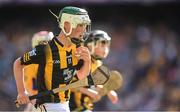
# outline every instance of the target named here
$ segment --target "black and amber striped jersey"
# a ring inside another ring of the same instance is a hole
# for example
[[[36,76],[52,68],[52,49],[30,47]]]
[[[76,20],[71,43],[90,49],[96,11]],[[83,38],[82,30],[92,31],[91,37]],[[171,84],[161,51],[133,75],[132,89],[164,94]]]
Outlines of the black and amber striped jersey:
[[[89,110],[93,110],[94,106],[92,100],[88,95],[84,94],[77,90],[73,90],[71,93],[70,101],[69,106],[70,104],[70,110],[73,111],[82,111]],[[92,60],[91,68],[92,76],[93,74],[93,73],[98,67],[102,65],[102,61],[98,60]],[[74,76],[73,81],[77,81],[78,80],[76,76],[75,78]],[[91,88],[89,87],[91,86],[87,87],[85,88]]]
[[[78,62],[77,58],[75,57],[76,45],[74,44],[71,45],[71,47],[66,47],[55,37],[46,45],[40,45],[36,47],[31,51],[24,54],[21,58],[21,64],[25,65],[32,64],[39,64],[38,72],[37,75],[37,79],[38,91],[41,92],[47,90],[52,90],[52,89],[64,86],[70,83],[73,77],[76,73],[76,69]],[[42,101],[43,99],[43,103],[46,102],[61,102],[68,101],[70,96],[70,90],[67,90],[67,91],[56,93],[58,94],[51,95],[44,98],[41,98]]]

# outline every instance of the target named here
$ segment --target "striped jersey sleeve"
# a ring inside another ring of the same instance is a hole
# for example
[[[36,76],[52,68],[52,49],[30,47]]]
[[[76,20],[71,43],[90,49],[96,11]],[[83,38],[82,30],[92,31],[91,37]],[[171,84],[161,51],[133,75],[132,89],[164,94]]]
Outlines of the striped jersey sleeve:
[[[25,53],[21,58],[21,63],[22,65],[35,64],[39,64],[42,60],[45,55],[45,45],[40,45],[38,46],[37,46],[33,49],[30,51]]]

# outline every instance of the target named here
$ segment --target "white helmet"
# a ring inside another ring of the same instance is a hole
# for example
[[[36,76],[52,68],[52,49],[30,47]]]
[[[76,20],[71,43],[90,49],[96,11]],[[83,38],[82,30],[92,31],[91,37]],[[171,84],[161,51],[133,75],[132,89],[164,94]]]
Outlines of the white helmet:
[[[45,31],[41,31],[36,33],[35,33],[32,38],[32,48],[33,48],[38,45],[42,42],[46,42],[52,40],[52,39],[54,36],[52,32]]]
[[[88,47],[92,56],[93,57],[97,60],[101,60],[105,58],[106,58],[106,57],[109,53],[111,41],[111,38],[108,34],[108,33],[102,30],[96,30],[86,33],[86,35],[84,35],[85,40],[84,45]],[[100,44],[97,43],[100,43],[107,46],[109,48],[105,50],[106,54],[107,55],[102,56],[98,55],[94,52],[96,47]]]
[[[89,27],[88,31],[90,29],[91,21],[89,17],[88,12],[84,9],[76,7],[68,6],[66,7],[65,7],[60,11],[58,19],[59,25],[59,26],[62,30],[65,35],[67,36],[71,34],[72,30],[72,28],[76,28],[78,24],[85,24],[89,26]],[[70,23],[71,27],[70,25],[70,31],[68,32],[66,32],[64,28],[64,24],[66,21]]]

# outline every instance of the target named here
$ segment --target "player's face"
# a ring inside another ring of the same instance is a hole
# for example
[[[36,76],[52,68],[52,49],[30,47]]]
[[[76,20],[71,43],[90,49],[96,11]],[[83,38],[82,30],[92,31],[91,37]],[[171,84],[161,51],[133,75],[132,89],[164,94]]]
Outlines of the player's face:
[[[102,58],[106,58],[109,53],[110,43],[109,41],[103,40],[99,40],[98,42],[97,40],[94,50],[94,54]]]
[[[73,31],[72,32],[71,37],[82,39],[84,34],[86,31],[86,29],[87,25],[85,24],[78,24],[76,28],[71,30]]]

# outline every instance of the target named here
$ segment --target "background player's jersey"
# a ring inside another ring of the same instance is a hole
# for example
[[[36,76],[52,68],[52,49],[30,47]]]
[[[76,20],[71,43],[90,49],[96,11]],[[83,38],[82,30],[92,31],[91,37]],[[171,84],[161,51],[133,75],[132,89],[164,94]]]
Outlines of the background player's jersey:
[[[70,110],[73,111],[80,111],[89,110],[93,110],[93,105],[94,107],[92,100],[88,95],[84,94],[79,91],[75,90],[74,89],[71,93],[70,102]],[[98,67],[102,65],[102,62],[99,60],[94,61],[93,59],[91,67],[91,72],[93,73]],[[73,81],[79,80],[78,79],[74,77]],[[91,87],[87,87],[85,88],[89,88]]]
[[[21,56],[21,63],[24,65],[26,65],[34,63],[39,64],[39,69],[37,75],[37,79],[38,91],[41,92],[47,90],[51,90],[59,87],[64,86],[70,83],[73,77],[76,72],[77,62],[78,62],[75,56],[76,46],[75,44],[72,44],[72,46],[68,48],[63,46],[64,45],[60,42],[59,42],[57,38],[53,38],[52,42],[51,40],[47,45],[40,45],[36,47],[31,51],[27,53],[24,54],[22,58]],[[70,89],[66,91],[57,93],[57,94],[46,96],[45,98],[41,98],[42,102],[63,102],[69,100],[70,93]]]
[[[25,88],[29,95],[33,95],[38,93],[37,86],[37,78],[38,66],[40,65],[36,64],[30,64],[32,65],[28,65],[23,68],[24,78],[24,80]]]
[[[91,70],[92,74],[96,69],[102,65],[102,61],[98,60],[93,61],[95,60],[92,61]]]

